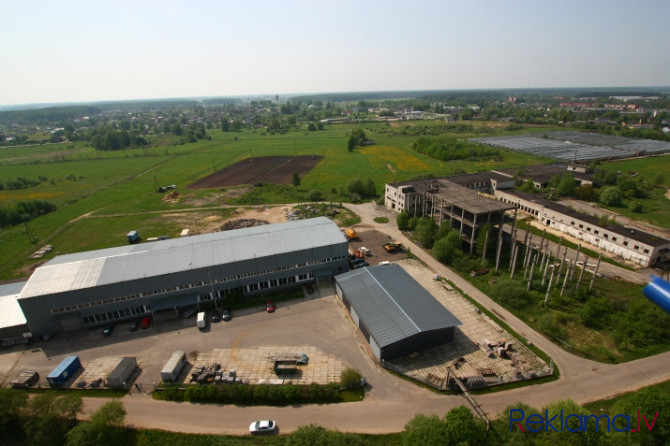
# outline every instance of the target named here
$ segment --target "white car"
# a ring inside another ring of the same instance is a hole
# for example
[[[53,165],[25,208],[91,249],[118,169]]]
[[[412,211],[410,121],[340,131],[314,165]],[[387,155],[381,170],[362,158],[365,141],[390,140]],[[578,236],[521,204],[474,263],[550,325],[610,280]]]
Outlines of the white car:
[[[277,425],[276,425],[275,421],[269,420],[262,420],[260,421],[256,421],[251,423],[249,428],[250,434],[254,435],[255,434],[275,433],[277,429]]]

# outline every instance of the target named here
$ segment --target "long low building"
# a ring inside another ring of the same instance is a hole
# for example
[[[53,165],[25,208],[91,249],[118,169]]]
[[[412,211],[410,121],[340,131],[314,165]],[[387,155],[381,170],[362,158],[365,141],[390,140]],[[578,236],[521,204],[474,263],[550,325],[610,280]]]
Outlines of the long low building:
[[[358,269],[335,277],[336,291],[359,329],[370,346],[374,355],[379,361],[390,360],[429,348],[453,341],[455,327],[462,323],[441,304],[400,266],[394,264]]]
[[[506,203],[513,204],[521,211],[533,216],[544,225],[551,228],[562,232],[627,260],[645,267],[661,262],[670,261],[670,241],[642,231],[638,229],[628,228],[616,223],[602,225],[598,218],[572,210],[566,206],[519,191],[503,191],[499,190],[495,192],[495,197]]]
[[[328,278],[348,270],[346,239],[334,222],[325,217],[302,220],[99,250],[58,256],[36,269],[19,293],[17,299],[34,337],[70,331],[148,316],[162,310],[175,311],[181,307],[194,305],[231,295],[240,296],[258,294],[311,282],[319,278]]]

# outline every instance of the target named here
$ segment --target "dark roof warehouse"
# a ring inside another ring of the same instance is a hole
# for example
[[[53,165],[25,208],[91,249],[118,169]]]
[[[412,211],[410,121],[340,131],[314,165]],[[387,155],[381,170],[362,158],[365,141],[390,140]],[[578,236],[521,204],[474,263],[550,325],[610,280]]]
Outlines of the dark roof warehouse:
[[[453,341],[454,327],[462,323],[398,265],[389,265],[358,269],[335,277],[338,296],[342,299],[353,319],[370,345],[376,357],[380,360],[389,360],[431,347]]]

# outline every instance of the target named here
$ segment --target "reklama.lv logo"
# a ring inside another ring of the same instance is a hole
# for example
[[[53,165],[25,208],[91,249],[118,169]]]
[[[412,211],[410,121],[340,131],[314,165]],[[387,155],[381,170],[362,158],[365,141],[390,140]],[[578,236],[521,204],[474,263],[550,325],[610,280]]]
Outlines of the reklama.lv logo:
[[[562,409],[559,414],[550,417],[547,409],[543,417],[541,414],[531,414],[526,419],[525,412],[521,409],[510,409],[510,432],[515,431],[515,426],[522,432],[536,432],[547,431],[561,432],[565,431],[572,432],[586,432],[590,429],[594,429],[597,433],[603,419],[607,432],[613,431],[618,432],[640,432],[645,427],[650,433],[653,428],[658,416],[657,411],[650,423],[642,412],[637,409],[637,420],[633,419],[631,424],[631,416],[627,414],[617,414],[611,417],[605,414],[598,416],[593,414],[589,415],[569,414],[565,415]]]

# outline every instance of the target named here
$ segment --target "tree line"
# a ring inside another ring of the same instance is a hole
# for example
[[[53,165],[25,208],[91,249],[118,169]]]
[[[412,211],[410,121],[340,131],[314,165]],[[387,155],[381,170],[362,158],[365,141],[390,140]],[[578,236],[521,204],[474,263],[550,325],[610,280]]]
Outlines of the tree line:
[[[420,136],[412,145],[413,150],[426,155],[432,158],[443,161],[476,159],[487,157],[496,157],[500,156],[500,151],[494,148],[462,140],[449,136],[432,137],[426,136]]]
[[[53,204],[45,200],[28,200],[26,201],[20,201],[14,204],[0,206],[0,228],[4,228],[17,225],[30,220],[54,211],[58,208]]]

